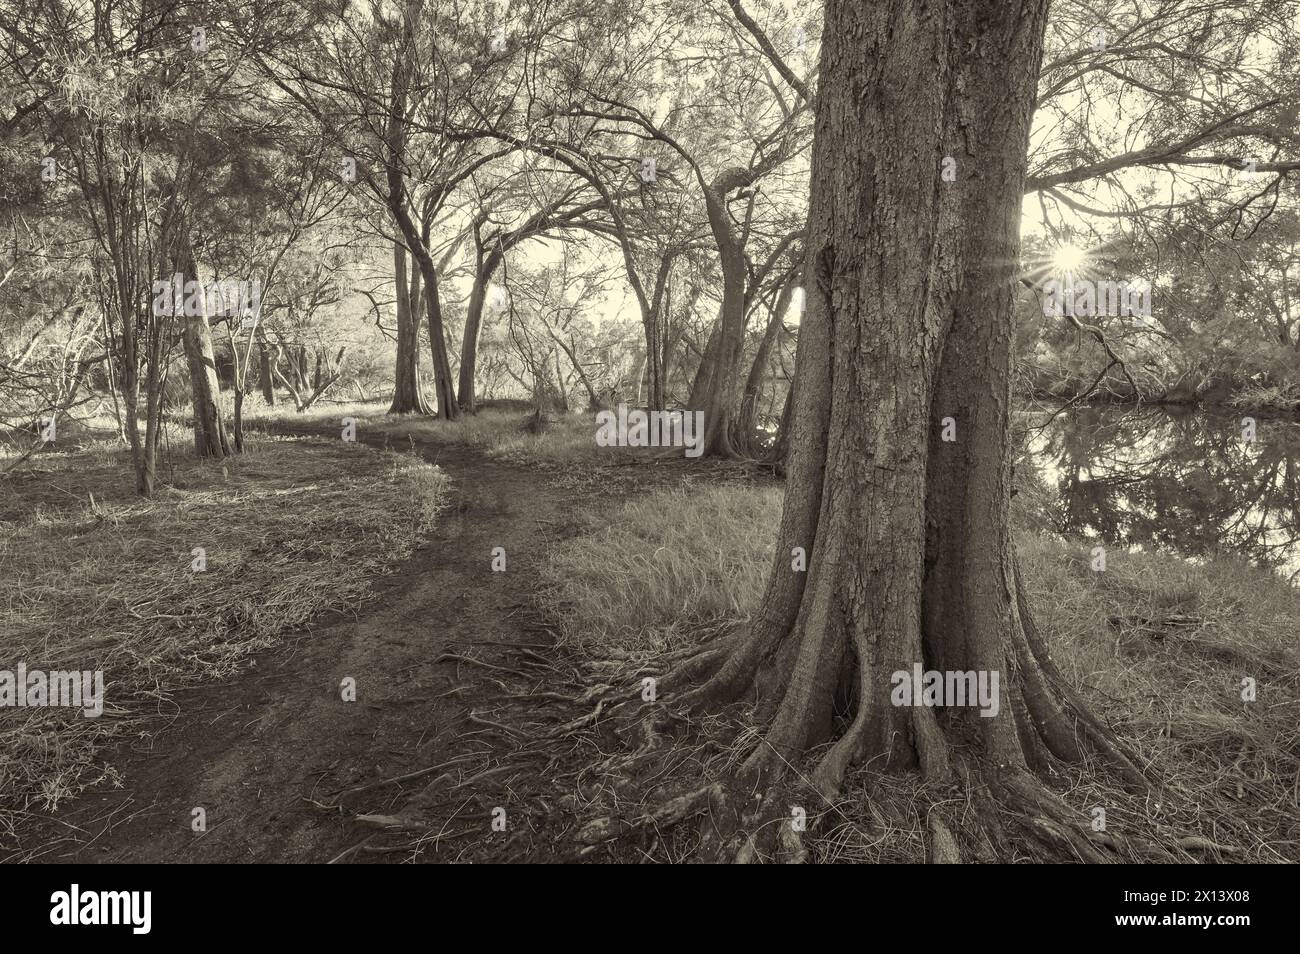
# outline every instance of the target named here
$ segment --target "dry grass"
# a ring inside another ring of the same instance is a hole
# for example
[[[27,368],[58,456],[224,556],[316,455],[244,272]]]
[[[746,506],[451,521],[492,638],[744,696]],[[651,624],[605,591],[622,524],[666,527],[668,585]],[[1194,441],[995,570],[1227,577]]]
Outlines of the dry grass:
[[[114,769],[96,758],[104,745],[123,732],[141,731],[140,720],[160,711],[174,689],[197,682],[227,677],[240,669],[247,657],[324,611],[354,606],[365,597],[375,577],[408,555],[435,519],[447,486],[443,472],[417,459],[340,442],[256,439],[225,467],[186,458],[160,470],[167,483],[151,501],[136,498],[128,458],[109,443],[40,455],[27,471],[0,485],[0,561],[8,570],[0,581],[0,668],[102,670],[105,684],[105,713],[98,719],[85,719],[75,709],[31,708],[0,709],[0,841],[26,811],[53,806],[99,780],[114,778]],[[195,548],[203,548],[207,571],[194,572]]]
[[[1085,824],[1099,806],[1121,857],[1136,861],[1154,848],[1165,861],[1300,861],[1300,719],[1296,635],[1300,630],[1300,591],[1274,576],[1231,559],[1191,563],[1170,555],[1110,552],[1105,573],[1090,570],[1090,545],[1025,531],[1018,540],[1032,606],[1060,667],[1156,778],[1159,787],[1145,796],[1133,796],[1098,766],[1071,767],[1052,784]],[[619,509],[610,527],[567,541],[552,556],[544,604],[565,640],[590,659],[613,657],[656,670],[655,657],[686,643],[691,636],[743,619],[755,609],[772,557],[772,541],[781,506],[778,488],[731,485],[693,492],[658,491]],[[937,791],[910,775],[882,775],[862,770],[851,776],[837,805],[807,805],[809,819],[821,822],[808,844],[814,859],[843,862],[913,862],[925,859],[929,815],[939,811],[967,857],[977,860],[1021,860],[992,856],[978,829],[968,791]],[[678,761],[708,769],[705,779],[725,777],[732,756],[720,751],[704,761],[684,748]],[[1249,675],[1258,681],[1258,702],[1242,702],[1240,681]]]
[[[1040,537],[1022,539],[1021,548],[1040,623],[1054,638],[1058,662],[1138,755],[1138,760],[1164,788],[1141,800],[1105,784],[1105,777],[1077,778],[1074,796],[1081,804],[1106,808],[1109,831],[1140,830],[1165,841],[1197,836],[1237,851],[1181,850],[1190,859],[1265,862],[1300,861],[1300,674],[1296,641],[1300,628],[1300,591],[1273,575],[1227,558],[1195,564],[1160,554],[1109,552],[1106,572],[1092,572],[1086,545],[1068,546]],[[1242,701],[1243,679],[1256,680],[1257,701]]]
[[[557,546],[543,571],[542,599],[552,617],[558,621],[561,639],[593,649],[657,652],[698,640],[700,628],[745,618],[756,604],[772,563],[773,527],[779,517],[782,491],[776,486],[740,489],[732,484],[667,490],[638,498],[620,508],[604,529]]]
[[[533,433],[526,427],[531,416],[525,411],[489,408],[453,421],[445,421],[425,416],[387,414],[388,401],[373,401],[317,406],[300,415],[291,408],[264,409],[247,417],[247,427],[267,427],[277,423],[288,425],[340,423],[343,417],[356,418],[358,431],[379,431],[391,437],[395,447],[408,438],[430,443],[474,447],[499,460],[522,464],[603,464],[620,455],[618,449],[602,448],[595,443],[596,424],[592,413],[575,412],[562,416],[541,433]]]

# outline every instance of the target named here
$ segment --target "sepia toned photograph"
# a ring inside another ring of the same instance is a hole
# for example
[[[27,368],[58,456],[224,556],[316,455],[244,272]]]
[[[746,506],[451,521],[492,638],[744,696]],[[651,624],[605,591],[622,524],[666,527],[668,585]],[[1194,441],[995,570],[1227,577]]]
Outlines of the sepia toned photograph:
[[[549,864],[1277,865],[1300,862],[1300,0],[0,0],[0,862],[3,866]],[[1106,923],[1235,931],[1252,923],[1236,870],[1131,877],[1088,909]],[[99,873],[60,873],[34,921],[146,934],[164,905]]]

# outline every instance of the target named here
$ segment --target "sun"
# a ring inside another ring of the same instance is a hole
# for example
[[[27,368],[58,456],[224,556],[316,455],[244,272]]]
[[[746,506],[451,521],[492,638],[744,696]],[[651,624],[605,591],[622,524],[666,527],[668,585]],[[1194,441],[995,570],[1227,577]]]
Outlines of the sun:
[[[1052,261],[1057,269],[1064,272],[1075,272],[1084,264],[1088,257],[1087,251],[1073,244],[1063,244],[1054,251]]]

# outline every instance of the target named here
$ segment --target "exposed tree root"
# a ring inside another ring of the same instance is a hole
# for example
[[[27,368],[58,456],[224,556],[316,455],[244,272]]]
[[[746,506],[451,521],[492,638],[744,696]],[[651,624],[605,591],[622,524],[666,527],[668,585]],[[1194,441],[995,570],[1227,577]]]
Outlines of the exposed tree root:
[[[1015,600],[1024,640],[1016,642],[1022,667],[1029,662],[1020,647],[1027,649],[1034,665],[1026,667],[1033,672],[1041,672],[1044,682],[1035,681],[1032,687],[1040,701],[1040,715],[1053,694],[1068,706],[1074,730],[1092,750],[1104,759],[1130,784],[1140,789],[1148,788],[1149,780],[1124,751],[1114,733],[1094,716],[1085,702],[1063,676],[1052,660],[1044,640],[1038,631],[1029,608],[1018,562],[1014,565]],[[1079,761],[1079,754],[1076,746],[1062,748],[1067,754],[1054,753],[1064,758],[1072,755],[1071,761]],[[1045,739],[1051,746],[1052,738],[1045,735]],[[1064,742],[1057,733],[1058,744]]]
[[[929,863],[936,864],[958,864],[962,863],[960,850],[954,837],[937,813],[932,813],[928,820],[930,843]]]
[[[1098,849],[1090,836],[1084,816],[1071,809],[1032,775],[1018,771],[996,775],[987,780],[987,794],[1002,807],[1011,811],[1020,826],[1043,845],[1049,857],[1065,858],[1093,864],[1109,863],[1115,860]]]
[[[599,844],[650,827],[661,827],[671,825],[705,811],[712,805],[721,805],[724,796],[721,785],[714,784],[677,796],[662,803],[655,811],[629,819],[619,819],[609,816],[595,819],[583,826],[576,836],[577,841],[585,845]]]
[[[484,708],[467,715],[466,747],[482,746],[480,762],[419,772],[391,781],[397,785],[437,775],[400,814],[376,804],[357,821],[378,829],[384,844],[403,843],[417,856],[448,838],[443,818],[465,816],[478,831],[495,805],[509,807],[507,846],[545,829],[557,850],[581,857],[597,850],[633,860],[649,850],[671,858],[734,862],[803,862],[826,849],[825,833],[883,823],[876,835],[916,845],[913,860],[952,863],[1025,857],[1095,862],[1170,855],[1158,847],[1089,830],[1087,817],[1066,805],[1041,779],[1064,754],[1083,756],[1102,750],[1077,725],[1072,696],[1056,689],[1060,674],[1033,649],[1038,634],[1027,632],[1023,654],[1009,671],[1003,723],[1025,752],[1024,763],[992,769],[980,720],[965,713],[922,706],[895,707],[877,691],[882,663],[873,657],[870,636],[851,627],[821,627],[819,637],[803,617],[782,634],[755,630],[725,633],[699,650],[648,660],[636,654],[600,662],[553,657],[543,690],[517,654],[511,667],[495,661],[475,667],[483,679],[501,675],[513,682],[499,709]],[[737,702],[694,709],[682,703],[729,671]],[[846,811],[838,793],[851,776],[855,789],[871,778],[869,801]],[[923,785],[883,781],[918,768]],[[644,696],[642,678],[657,671],[658,697]],[[519,801],[519,779],[532,787],[527,801]],[[1108,742],[1114,737],[1099,722],[1095,738]],[[1216,846],[1188,844],[1187,850],[1213,852]],[[1090,726],[1083,708],[1077,721]]]
[[[1225,854],[1237,854],[1242,852],[1241,847],[1223,845],[1199,836],[1187,836],[1177,841],[1179,847],[1189,851],[1202,851],[1217,852]]]
[[[788,864],[807,864],[809,854],[800,831],[788,815],[783,816],[769,808],[769,817],[765,823],[753,826],[735,854],[735,862],[741,864],[753,863],[764,860],[765,849],[776,862]]]
[[[1004,814],[1011,808],[1019,831],[1039,858],[1102,863],[1114,860],[1109,837],[1089,831],[1088,819],[1069,807],[1037,778],[1056,761],[1081,762],[1089,752],[1102,758],[1129,784],[1143,787],[1148,782],[1111,731],[1098,720],[1053,664],[1020,592],[1016,592],[1015,633],[1006,640],[1009,663],[1000,728],[958,710],[941,715],[929,706],[894,707],[881,700],[880,662],[869,632],[847,627],[810,624],[806,608],[786,633],[758,624],[744,635],[690,657],[660,681],[661,686],[684,686],[711,672],[698,688],[669,697],[677,711],[716,711],[726,703],[744,699],[769,700],[753,714],[766,727],[725,787],[716,783],[674,796],[627,822],[603,817],[582,830],[587,844],[702,816],[699,856],[714,860],[761,861],[806,859],[807,849],[789,814],[788,779],[807,790],[801,800],[832,805],[852,767],[883,756],[885,768],[918,767],[931,784],[952,785],[960,752],[961,776],[978,807],[976,817],[994,846],[1008,843]],[[661,733],[671,721],[660,706],[636,708],[621,736],[644,757],[661,744]],[[963,853],[946,820],[934,813],[927,820],[930,862],[960,863]],[[799,767],[808,749],[830,739],[807,777]],[[852,718],[834,700],[848,700]]]

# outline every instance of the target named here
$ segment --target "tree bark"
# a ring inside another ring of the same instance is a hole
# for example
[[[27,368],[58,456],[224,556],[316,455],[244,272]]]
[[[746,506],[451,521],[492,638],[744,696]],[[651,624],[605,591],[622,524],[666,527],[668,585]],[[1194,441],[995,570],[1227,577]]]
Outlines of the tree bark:
[[[481,326],[485,295],[485,284],[478,278],[482,271],[476,271],[476,275],[467,304],[466,318],[463,336],[458,385],[458,405],[463,412],[471,414],[476,413],[476,398],[474,378],[476,372],[478,339]]]
[[[415,259],[425,287],[423,298],[426,307],[433,364],[437,416],[451,420],[459,416],[453,388],[438,290],[437,272],[426,242],[410,213],[405,177],[407,137],[405,124],[412,68],[414,22],[421,4],[408,0],[403,25],[403,48],[395,59],[391,81],[391,100],[385,134],[385,166],[388,207],[407,247]],[[399,303],[405,296],[405,281],[397,281]],[[417,327],[416,342],[418,342],[418,319],[411,313],[409,322]]]
[[[710,379],[717,362],[715,355],[721,333],[721,324],[722,308],[711,325],[702,352],[693,347],[700,359],[693,375],[687,405],[693,408],[705,402],[707,392],[711,385]]]
[[[753,456],[756,449],[754,445],[758,403],[770,363],[771,349],[784,327],[783,316],[790,303],[797,278],[792,277],[782,285],[769,317],[768,323],[755,354],[743,391],[735,428],[737,442],[746,454]]]
[[[462,343],[457,392],[459,409],[467,413],[476,413],[475,377],[477,365],[477,351],[487,287],[501,263],[503,257],[499,247],[494,247],[485,254],[476,231],[476,263],[473,283],[468,301]]]
[[[411,285],[408,277],[406,248],[399,242],[394,242],[393,248],[397,321],[397,343],[394,374],[394,395],[388,413],[430,413],[419,382],[420,328],[421,322],[412,309]]]
[[[259,347],[259,377],[263,398],[268,407],[274,407],[276,403],[276,397],[271,368],[271,351],[266,342],[261,340]]]
[[[704,454],[710,456],[737,456],[731,440],[732,412],[737,403],[739,387],[739,363],[743,352],[747,274],[742,239],[736,235],[726,205],[726,193],[749,182],[749,171],[735,167],[723,171],[711,182],[704,195],[709,222],[718,250],[722,280],[722,299],[717,327],[710,337],[689,403],[690,409],[702,411],[705,433]]]
[[[683,699],[705,707],[751,694],[767,733],[742,767],[742,780],[775,782],[812,746],[833,740],[817,763],[812,782],[827,796],[837,790],[849,765],[872,758],[881,766],[920,766],[927,778],[948,779],[955,750],[949,739],[972,742],[975,768],[993,775],[1044,766],[1047,755],[1078,760],[1086,744],[1109,757],[1130,782],[1143,779],[1052,666],[1020,590],[1009,533],[1011,304],[1028,137],[1047,1],[949,0],[924,6],[900,1],[870,5],[834,0],[827,4],[812,164],[806,313],[798,343],[788,478],[775,562],[761,606],[743,639],[700,656],[685,668],[713,676]],[[932,669],[997,671],[1001,677],[999,713],[983,718],[975,708],[892,704],[892,675]],[[942,441],[942,417],[957,419],[957,442]],[[957,182],[941,179],[943,157],[957,158]],[[791,566],[796,546],[807,550],[807,574]]]
[[[426,285],[424,299],[426,307],[435,381],[436,414],[443,419],[452,420],[460,416],[453,387],[436,272],[431,257],[422,245],[416,254]]]
[[[644,377],[646,388],[646,407],[651,410],[661,410],[664,406],[665,397],[660,340],[659,315],[652,311],[643,321],[645,336],[646,355]]]
[[[183,327],[183,342],[190,376],[194,422],[195,451],[198,456],[221,458],[230,455],[231,451],[219,403],[219,391],[210,330],[206,315],[185,316]]]
[[[190,377],[193,413],[193,428],[196,456],[221,459],[232,454],[220,408],[218,378],[206,305],[206,291],[198,276],[193,256],[185,255],[183,273],[186,288],[195,288],[195,294],[184,294],[185,315],[181,316],[183,345]]]

